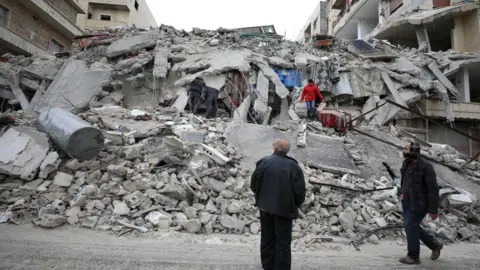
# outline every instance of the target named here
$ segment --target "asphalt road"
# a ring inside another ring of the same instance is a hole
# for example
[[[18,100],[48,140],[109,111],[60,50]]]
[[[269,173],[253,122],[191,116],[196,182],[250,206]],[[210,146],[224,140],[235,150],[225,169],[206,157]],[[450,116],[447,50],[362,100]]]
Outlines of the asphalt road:
[[[164,270],[183,269],[199,270],[214,269],[242,270],[261,269],[258,251],[258,237],[222,235],[212,235],[208,236],[171,233],[154,233],[135,237],[129,236],[117,237],[104,232],[97,232],[79,228],[68,227],[46,230],[28,225],[17,226],[0,224],[0,269],[100,269],[104,270],[115,269],[160,269]],[[435,262],[428,259],[429,253],[424,250],[421,266],[404,266],[398,263],[398,258],[405,253],[405,246],[400,246],[395,243],[383,242],[379,245],[364,245],[359,253],[350,246],[338,243],[317,245],[316,250],[308,250],[304,252],[294,252],[292,269],[436,269],[480,269],[480,245],[460,244],[445,247],[442,257]]]

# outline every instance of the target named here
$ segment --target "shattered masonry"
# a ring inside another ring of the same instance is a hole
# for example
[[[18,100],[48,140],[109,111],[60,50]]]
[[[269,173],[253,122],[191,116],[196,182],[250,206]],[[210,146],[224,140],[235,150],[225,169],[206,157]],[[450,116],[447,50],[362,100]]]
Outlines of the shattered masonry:
[[[83,39],[86,48],[77,47],[70,57],[36,56],[30,58],[3,54],[0,69],[1,96],[14,108],[21,106],[22,111],[6,111],[0,115],[0,220],[18,223],[30,221],[39,226],[53,228],[67,223],[92,229],[111,231],[119,235],[129,232],[165,231],[172,230],[193,233],[259,233],[259,217],[249,183],[255,160],[270,154],[271,142],[276,138],[288,138],[292,144],[291,155],[300,162],[307,181],[307,198],[293,229],[296,247],[306,246],[314,235],[339,235],[355,240],[372,229],[402,222],[396,188],[381,165],[382,160],[398,170],[402,162],[398,148],[412,139],[423,141],[424,155],[434,163],[441,190],[442,217],[436,221],[426,220],[426,226],[438,236],[451,241],[480,242],[479,226],[468,222],[479,218],[479,209],[476,203],[480,192],[480,164],[448,145],[435,143],[410,132],[408,127],[390,125],[393,119],[399,122],[409,118],[397,107],[385,102],[385,97],[403,106],[415,107],[419,102],[438,101],[445,105],[445,117],[454,122],[455,98],[461,89],[448,82],[448,72],[476,56],[464,53],[446,52],[421,53],[414,49],[402,49],[377,40],[368,45],[386,54],[383,60],[373,61],[349,42],[336,40],[332,52],[266,36],[247,37],[230,30],[209,31],[196,29],[192,34],[163,25],[158,30],[122,29],[106,31],[106,35]],[[370,112],[355,122],[357,132],[349,131],[344,135],[319,123],[300,119],[307,113],[304,104],[296,104],[305,81],[311,78],[319,83],[329,104],[323,111],[333,115],[351,114],[352,118]],[[222,103],[217,119],[208,119],[185,112],[188,85],[196,76],[202,76],[208,85],[219,89]],[[379,239],[395,239],[404,236],[402,231],[389,230],[376,234]]]

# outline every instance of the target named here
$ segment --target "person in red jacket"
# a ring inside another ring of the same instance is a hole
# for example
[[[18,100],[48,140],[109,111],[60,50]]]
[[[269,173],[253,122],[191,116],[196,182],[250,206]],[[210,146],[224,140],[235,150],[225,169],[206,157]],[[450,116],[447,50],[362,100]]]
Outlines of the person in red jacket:
[[[300,102],[301,102],[305,101],[307,105],[308,115],[308,117],[314,117],[318,119],[316,112],[315,103],[318,95],[322,103],[324,100],[324,98],[320,91],[320,90],[313,80],[309,79],[307,84],[304,88],[301,95]]]

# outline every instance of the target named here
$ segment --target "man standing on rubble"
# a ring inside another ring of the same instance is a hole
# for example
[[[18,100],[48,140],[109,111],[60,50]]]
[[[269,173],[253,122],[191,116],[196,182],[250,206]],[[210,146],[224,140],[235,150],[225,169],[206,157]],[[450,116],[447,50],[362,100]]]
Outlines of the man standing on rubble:
[[[191,83],[188,91],[189,97],[190,106],[190,110],[193,114],[197,114],[197,111],[201,101],[201,97],[203,92],[205,91],[206,85],[204,81],[201,77],[196,77]]]
[[[300,102],[301,102],[305,101],[307,106],[307,111],[308,117],[310,117],[314,118],[318,120],[315,104],[317,97],[317,95],[321,102],[325,101],[324,100],[323,96],[320,91],[320,90],[317,85],[316,85],[312,79],[309,79],[307,84],[304,88],[301,95]]]
[[[288,141],[284,139],[277,139],[273,144],[273,155],[265,157],[257,162],[255,170],[251,178],[251,190],[255,193],[256,205],[260,211],[261,233],[261,261],[264,270],[276,270],[291,269],[291,246],[293,219],[298,218],[298,208],[304,203],[306,190],[304,176],[302,171],[296,160],[287,155],[290,149],[290,145]]]
[[[420,145],[413,142],[405,145],[403,152],[405,160],[401,169],[401,189],[400,198],[402,201],[404,222],[404,226],[407,238],[408,253],[406,257],[399,259],[402,264],[420,264],[419,253],[420,255],[420,239],[432,252],[431,259],[435,260],[439,258],[443,244],[439,243],[436,239],[424,230],[420,225],[427,214],[434,220],[438,218],[439,192],[436,176],[433,166],[420,155]]]
[[[203,95],[202,95],[206,100],[206,117],[209,118],[216,118],[216,117],[218,106],[217,102],[218,98],[219,91],[216,89],[212,87],[207,86],[204,91]]]

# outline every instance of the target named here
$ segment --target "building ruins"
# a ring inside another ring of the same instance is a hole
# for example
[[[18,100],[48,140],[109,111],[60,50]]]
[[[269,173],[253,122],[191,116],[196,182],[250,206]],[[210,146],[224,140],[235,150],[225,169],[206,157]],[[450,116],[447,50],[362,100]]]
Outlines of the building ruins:
[[[77,38],[71,53],[28,57],[5,54],[0,65],[0,90],[2,114],[0,120],[0,222],[20,223],[32,220],[35,225],[51,228],[69,224],[118,234],[173,230],[194,233],[259,233],[259,216],[249,184],[255,161],[271,152],[271,142],[277,138],[288,138],[292,143],[292,154],[301,164],[307,183],[307,199],[294,226],[295,245],[307,246],[316,235],[340,235],[354,240],[371,230],[403,222],[395,184],[383,167],[382,161],[398,170],[402,161],[399,150],[407,142],[414,140],[423,143],[422,154],[434,164],[441,189],[441,217],[438,221],[425,220],[428,230],[447,241],[480,241],[478,197],[480,193],[480,163],[471,158],[471,154],[448,145],[433,142],[416,128],[404,126],[418,114],[424,116],[434,112],[450,122],[444,128],[458,134],[450,125],[467,117],[458,105],[463,92],[448,79],[464,64],[477,60],[477,54],[461,52],[428,52],[393,45],[384,41],[347,41],[337,38],[331,48],[315,49],[311,45],[286,41],[265,33],[242,33],[228,29],[181,31],[164,25],[157,29],[120,29],[89,33]],[[305,106],[296,102],[306,79],[314,79],[325,94],[328,104],[327,109],[352,117],[342,132],[305,119]],[[218,88],[223,104],[217,119],[206,119],[187,112],[188,85],[197,76],[203,77],[208,85]],[[384,230],[369,240],[401,238],[404,233],[400,230]],[[478,113],[470,112],[469,117],[479,117]],[[477,142],[474,136],[466,134],[468,139]]]

